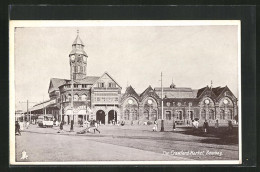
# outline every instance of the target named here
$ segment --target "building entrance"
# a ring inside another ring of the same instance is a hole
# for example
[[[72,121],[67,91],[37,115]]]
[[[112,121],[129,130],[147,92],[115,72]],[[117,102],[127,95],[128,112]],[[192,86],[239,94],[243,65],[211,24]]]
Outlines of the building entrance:
[[[102,124],[105,124],[105,112],[102,110],[100,110],[96,112],[96,121],[101,121]]]
[[[117,120],[117,112],[113,110],[110,110],[108,113],[108,123],[110,123],[110,120],[112,122],[114,118],[116,122]]]

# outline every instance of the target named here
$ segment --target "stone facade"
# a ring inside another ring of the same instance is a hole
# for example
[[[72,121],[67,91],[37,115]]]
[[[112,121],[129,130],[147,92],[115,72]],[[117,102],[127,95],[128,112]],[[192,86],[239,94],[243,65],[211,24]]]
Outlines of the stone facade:
[[[162,119],[162,98],[163,100],[163,118],[168,122],[176,121],[181,124],[186,124],[197,118],[203,121],[206,119],[213,122],[218,119],[221,122],[226,122],[229,120],[237,120],[238,116],[237,99],[227,86],[213,88],[208,86],[200,89],[196,89],[177,87],[172,83],[169,87],[164,87],[162,96],[160,87],[154,89],[150,86],[140,94],[136,93],[132,86],[127,87],[125,93],[121,93],[122,87],[106,72],[101,76],[87,76],[87,55],[84,49],[84,45],[78,34],[72,45],[72,50],[69,54],[70,73],[70,80],[65,79],[51,78],[49,88],[49,96],[51,100],[55,100],[56,103],[47,107],[47,109],[53,109],[51,111],[57,120],[64,120],[67,124],[73,119],[76,124],[81,121],[90,120],[98,120],[104,124],[108,124],[113,120],[120,121],[124,120],[127,123],[139,123],[150,121],[158,120]]]

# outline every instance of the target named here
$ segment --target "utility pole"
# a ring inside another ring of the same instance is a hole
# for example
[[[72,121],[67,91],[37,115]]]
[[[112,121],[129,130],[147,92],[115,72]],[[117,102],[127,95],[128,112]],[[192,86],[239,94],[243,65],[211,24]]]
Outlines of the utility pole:
[[[72,99],[71,103],[72,111],[72,116],[70,120],[70,122],[71,126],[70,131],[73,131],[74,119],[73,121],[74,117],[74,101],[73,103],[74,99],[74,95],[73,91],[74,87],[74,78],[72,73],[72,81],[71,79],[72,83],[72,97],[71,101]]]
[[[161,126],[161,132],[164,132],[164,121],[163,108],[164,104],[163,106],[163,90],[162,77],[162,71],[161,74],[161,100],[162,98],[161,106],[162,112],[161,110],[162,115]]]
[[[25,101],[27,102],[20,102],[19,100],[19,103],[26,103],[27,109],[27,117],[29,114],[29,109],[28,111],[29,107],[29,103],[39,103],[37,102],[29,102],[29,100]],[[23,114],[23,123],[25,120],[25,116]],[[31,117],[29,119],[31,124]]]

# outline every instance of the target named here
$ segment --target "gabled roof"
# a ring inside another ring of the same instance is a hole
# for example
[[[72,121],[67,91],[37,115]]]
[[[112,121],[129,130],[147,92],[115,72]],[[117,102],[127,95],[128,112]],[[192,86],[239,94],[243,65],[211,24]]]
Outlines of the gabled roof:
[[[212,90],[217,97],[221,94],[226,87],[215,87],[217,88],[212,88]]]
[[[133,89],[131,85],[127,87],[125,93],[121,96],[121,100],[123,100],[128,97],[133,97],[138,100],[137,101],[141,100],[140,99],[139,95],[138,95],[134,89]]]
[[[82,41],[79,36],[78,34],[75,40],[74,39],[73,45],[79,44],[80,45],[84,45],[83,41]]]
[[[200,96],[205,90],[209,88],[207,85],[206,87],[204,87],[198,90],[197,94],[197,98],[200,97]]]
[[[137,97],[138,99],[139,96],[136,92],[132,87],[130,84],[129,88],[128,86],[125,92],[125,95],[133,95]]]
[[[69,81],[70,80],[56,78],[52,78],[51,77],[50,82],[48,93],[53,92],[51,91],[59,90],[59,87],[62,85],[67,84],[65,83]]]
[[[92,86],[93,87],[98,81],[100,79],[105,75],[107,75],[121,88],[122,88],[112,77],[107,73],[109,72],[104,72],[104,74],[95,81]]]
[[[148,88],[145,89],[140,95],[140,97],[142,97],[151,91],[153,92],[153,90],[151,86],[149,84]]]

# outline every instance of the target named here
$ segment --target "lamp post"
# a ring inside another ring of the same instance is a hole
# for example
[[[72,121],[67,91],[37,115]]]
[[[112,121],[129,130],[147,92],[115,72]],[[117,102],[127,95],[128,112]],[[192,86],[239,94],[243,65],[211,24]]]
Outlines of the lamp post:
[[[161,126],[161,132],[165,131],[164,130],[164,121],[163,108],[163,91],[162,78],[162,71],[161,73],[161,95],[162,103],[161,101],[162,106],[161,104],[162,113],[161,111],[162,115]]]

